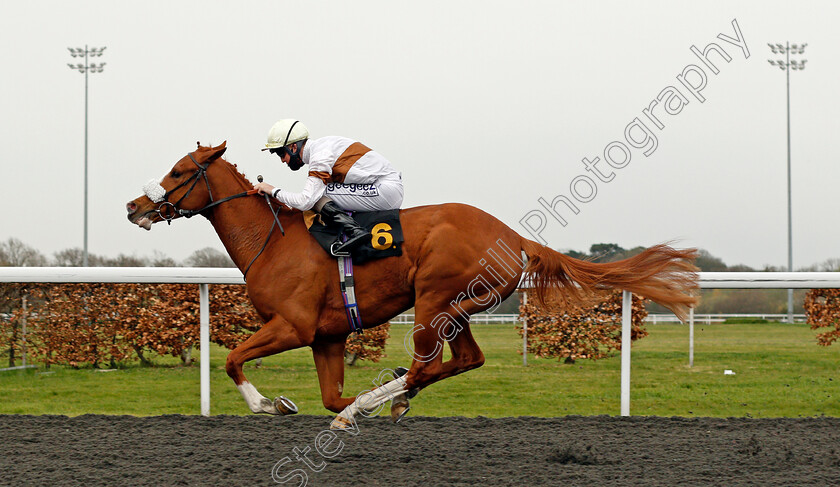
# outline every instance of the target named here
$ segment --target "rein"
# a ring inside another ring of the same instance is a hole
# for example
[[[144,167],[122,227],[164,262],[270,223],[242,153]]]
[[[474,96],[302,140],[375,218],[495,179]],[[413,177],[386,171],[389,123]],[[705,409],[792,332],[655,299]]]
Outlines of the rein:
[[[245,280],[248,272],[253,264],[266,248],[268,243],[275,228],[275,224],[280,229],[281,235],[285,236],[284,230],[277,216],[281,208],[278,204],[277,210],[274,209],[269,197],[266,193],[264,197],[272,213],[274,220],[264,243],[260,250],[257,254],[250,262],[243,273],[243,279]],[[262,176],[258,174],[258,182],[263,182]],[[249,191],[255,191],[254,189]]]
[[[176,214],[184,217],[189,218],[228,201],[239,198],[258,194],[258,190],[252,189],[214,201],[206,172],[212,160],[203,165],[199,164],[191,151],[188,155],[192,161],[198,168],[190,177],[163,195],[163,200],[155,212],[170,225]],[[180,203],[187,198],[201,178],[204,179],[211,202],[200,209],[194,210],[183,209],[179,208]],[[268,235],[262,247],[255,257],[250,261],[243,274],[244,280],[254,261],[264,252],[276,226],[280,229],[281,235],[285,236],[285,231],[277,216],[281,208],[278,204],[276,211],[267,193],[265,199],[273,216],[273,221]],[[190,183],[192,183],[183,196],[173,203],[168,200],[169,196],[174,192]],[[263,182],[262,176],[258,176],[258,181]],[[165,208],[172,208],[166,211]]]

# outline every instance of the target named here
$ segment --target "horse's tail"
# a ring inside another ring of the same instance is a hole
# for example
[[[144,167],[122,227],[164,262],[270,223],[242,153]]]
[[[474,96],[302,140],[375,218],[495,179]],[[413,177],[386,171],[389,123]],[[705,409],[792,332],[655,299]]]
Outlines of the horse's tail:
[[[525,272],[530,277],[538,302],[544,304],[559,300],[564,303],[581,302],[605,289],[620,289],[630,291],[652,300],[668,308],[684,321],[687,317],[689,308],[696,305],[698,284],[697,268],[692,264],[697,254],[697,249],[678,249],[662,244],[648,248],[636,256],[610,263],[596,263],[572,258],[530,240],[522,239],[522,248],[529,259]]]

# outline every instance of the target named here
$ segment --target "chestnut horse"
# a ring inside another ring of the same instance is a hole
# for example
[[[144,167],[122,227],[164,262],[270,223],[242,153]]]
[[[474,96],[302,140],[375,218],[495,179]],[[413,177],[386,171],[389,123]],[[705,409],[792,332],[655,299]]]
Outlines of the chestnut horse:
[[[696,300],[692,294],[698,284],[694,264],[695,249],[677,250],[665,245],[656,245],[631,258],[611,263],[595,263],[574,259],[525,238],[489,214],[464,204],[443,204],[400,210],[404,239],[401,256],[389,257],[354,267],[358,307],[366,326],[378,326],[414,305],[416,322],[405,343],[414,342],[414,358],[408,373],[373,390],[362,406],[355,397],[343,397],[345,339],[350,331],[340,290],[336,260],[325,252],[307,230],[302,212],[273,203],[278,210],[274,216],[264,196],[253,195],[252,184],[231,164],[221,158],[226,149],[225,143],[215,147],[200,147],[179,160],[152,191],[128,203],[128,220],[149,230],[152,223],[200,213],[210,221],[235,264],[247,275],[247,292],[264,325],[228,355],[225,367],[253,413],[286,414],[297,412],[295,405],[281,396],[272,401],[262,396],[243,374],[244,362],[300,347],[311,346],[325,408],[338,414],[332,427],[348,427],[356,416],[408,391],[417,391],[435,382],[481,366],[485,359],[470,330],[469,315],[497,306],[517,288],[523,275],[529,276],[539,301],[579,304],[606,289],[626,289],[664,305],[683,319]],[[451,347],[451,359],[442,361],[443,342]],[[270,231],[276,221],[286,232]]]

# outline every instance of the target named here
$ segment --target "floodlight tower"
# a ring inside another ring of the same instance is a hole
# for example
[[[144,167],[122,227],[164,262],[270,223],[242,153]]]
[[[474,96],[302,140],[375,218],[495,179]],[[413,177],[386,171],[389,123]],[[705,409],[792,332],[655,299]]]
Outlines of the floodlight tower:
[[[774,44],[767,43],[774,54],[785,54],[785,60],[767,60],[771,65],[777,66],[786,73],[787,101],[787,165],[788,227],[788,271],[793,272],[792,257],[792,221],[791,198],[791,166],[790,121],[790,70],[804,70],[807,59],[802,59],[799,61],[790,59],[790,54],[803,54],[807,43],[790,45],[787,41],[784,46],[780,43]],[[788,314],[787,318],[789,323],[793,323],[793,289],[788,289]]]
[[[77,70],[85,75],[85,124],[84,135],[85,139],[84,152],[84,241],[83,266],[88,267],[88,73],[100,73],[104,70],[105,63],[88,63],[89,57],[101,57],[106,47],[96,48],[90,48],[86,45],[84,49],[80,48],[68,48],[72,57],[84,57],[84,64],[67,64],[72,69]]]

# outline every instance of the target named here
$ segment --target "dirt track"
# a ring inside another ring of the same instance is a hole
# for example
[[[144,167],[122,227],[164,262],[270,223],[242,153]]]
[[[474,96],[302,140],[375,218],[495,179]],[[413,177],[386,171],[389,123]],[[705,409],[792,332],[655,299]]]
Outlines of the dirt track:
[[[218,416],[210,418],[177,415],[145,417],[87,415],[73,418],[58,416],[0,416],[0,485],[273,485],[272,468],[278,480],[287,475],[287,485],[302,485],[293,472],[298,467],[307,473],[308,485],[438,486],[561,485],[840,485],[840,418],[794,419],[719,419],[579,417],[490,419],[409,417],[399,426],[380,418],[360,420],[356,436],[341,431],[335,439],[328,432],[319,437],[321,450],[335,457],[325,460],[315,451],[316,435],[327,427],[329,418],[322,416],[262,417]],[[316,473],[295,457],[294,448],[306,452],[306,457],[320,472]],[[287,456],[293,461],[278,465]]]

